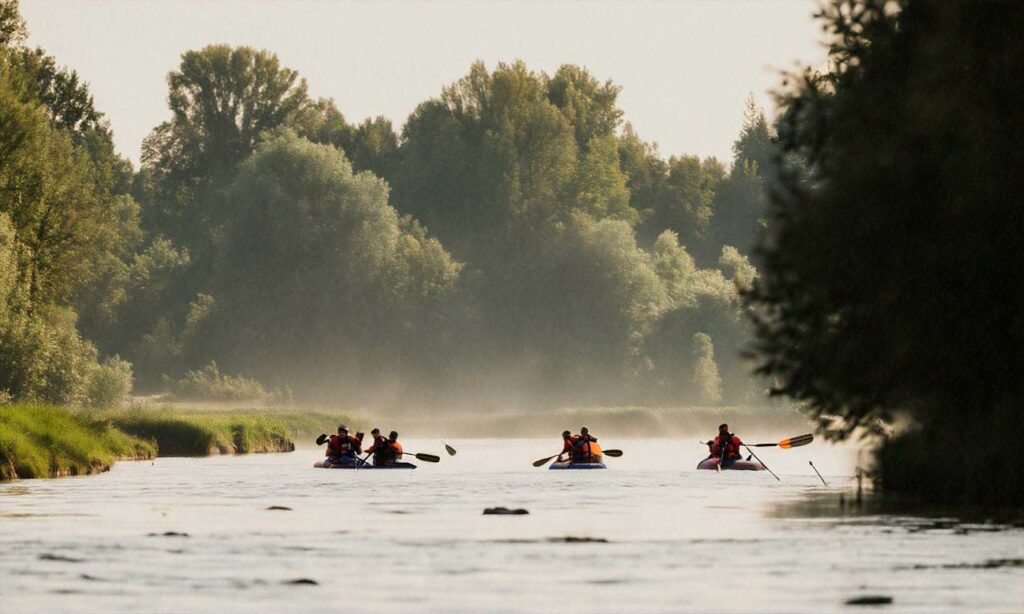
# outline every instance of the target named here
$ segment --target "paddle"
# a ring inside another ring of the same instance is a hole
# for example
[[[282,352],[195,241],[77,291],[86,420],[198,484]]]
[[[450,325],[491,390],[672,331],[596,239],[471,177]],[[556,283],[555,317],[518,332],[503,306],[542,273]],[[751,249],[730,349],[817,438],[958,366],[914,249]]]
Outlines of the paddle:
[[[561,455],[562,454],[556,454],[533,462],[532,465],[535,467],[543,466],[553,459]],[[617,458],[623,456],[623,450],[612,449],[610,450],[603,450],[601,455],[604,455]]]
[[[827,487],[828,485],[827,483],[822,476],[815,466],[814,466],[812,461],[808,461],[810,465],[824,485]]]
[[[561,453],[559,454],[553,455],[533,462],[532,464],[534,467],[538,467],[542,466],[546,464],[553,459],[561,455]]]
[[[740,444],[747,448],[748,452],[770,473],[774,476],[776,480],[781,482],[781,479],[768,468],[766,464],[759,458],[754,453],[747,444]]]
[[[808,445],[814,440],[813,434],[806,434],[785,439],[775,443],[769,443],[749,444],[753,447],[778,447],[786,449]]]
[[[423,453],[419,453],[403,452],[403,454],[411,455],[421,461],[433,463],[437,463],[441,460],[439,456]]]
[[[437,463],[441,460],[439,456],[425,453],[421,453],[403,452],[403,455],[410,455],[421,461],[432,463]],[[372,453],[368,453],[363,459],[360,459],[360,463],[357,467],[367,463],[366,461]]]
[[[451,446],[446,443],[444,443],[445,448],[447,452],[450,456],[452,456],[456,455],[457,451]]]
[[[366,465],[368,460],[372,453],[371,451],[371,453],[367,453],[366,456],[361,459],[358,459],[359,462],[357,463],[356,468],[357,471],[362,466]]]

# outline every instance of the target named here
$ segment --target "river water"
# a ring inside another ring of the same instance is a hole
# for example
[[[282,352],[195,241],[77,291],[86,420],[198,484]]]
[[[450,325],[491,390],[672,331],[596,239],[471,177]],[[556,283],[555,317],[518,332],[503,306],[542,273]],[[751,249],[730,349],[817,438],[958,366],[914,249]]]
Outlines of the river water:
[[[703,450],[694,442],[605,439],[606,446],[626,451],[604,471],[550,471],[531,467],[530,462],[558,450],[557,440],[458,440],[456,457],[445,456],[440,440],[406,441],[406,449],[443,455],[440,465],[423,463],[414,471],[348,471],[312,469],[322,451],[310,447],[287,454],[162,459],[119,463],[108,473],[92,477],[25,481],[0,485],[0,612],[358,612],[684,612],[751,611],[1024,612],[1024,532],[1018,527],[911,515],[856,512],[838,506],[839,492],[851,489],[855,453],[819,443],[793,450],[765,449],[758,455],[783,478],[779,483],[766,472],[698,472],[693,469]],[[846,604],[848,600],[870,596],[891,597],[892,604],[873,608]],[[531,513],[520,516],[481,515],[484,507],[523,507]],[[810,470],[812,460],[830,484],[826,488]]]

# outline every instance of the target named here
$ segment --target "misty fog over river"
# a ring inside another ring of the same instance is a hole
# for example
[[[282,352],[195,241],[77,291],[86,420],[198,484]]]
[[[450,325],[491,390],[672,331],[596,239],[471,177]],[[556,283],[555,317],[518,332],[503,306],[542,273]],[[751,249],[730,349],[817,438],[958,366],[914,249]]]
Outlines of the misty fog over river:
[[[25,481],[0,485],[0,609],[4,612],[253,612],[392,611],[519,612],[711,611],[726,598],[732,610],[811,612],[861,609],[844,603],[859,596],[891,597],[885,612],[1003,612],[1024,610],[1024,532],[1019,528],[903,514],[856,513],[839,508],[839,492],[852,489],[856,449],[819,443],[793,450],[765,449],[758,455],[783,478],[778,483],[766,472],[695,472],[703,451],[694,438],[670,440],[606,439],[606,445],[626,452],[604,471],[558,472],[529,466],[532,461],[558,451],[557,440],[451,440],[459,454],[446,456],[439,440],[406,440],[405,450],[442,454],[440,464],[420,463],[415,471],[344,471],[312,469],[323,450],[305,446],[293,453],[118,462],[109,473],[88,478]],[[528,508],[526,516],[484,516],[484,507]],[[830,483],[826,488],[810,470],[812,460]]]

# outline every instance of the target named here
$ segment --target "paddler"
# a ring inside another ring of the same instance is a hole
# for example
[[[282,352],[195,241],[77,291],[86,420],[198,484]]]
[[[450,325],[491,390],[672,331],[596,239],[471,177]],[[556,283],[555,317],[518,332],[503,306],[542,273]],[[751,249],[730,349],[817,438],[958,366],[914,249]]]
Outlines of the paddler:
[[[378,429],[374,429],[370,434],[374,434],[374,443],[371,447],[367,449],[367,453],[373,453],[373,462],[374,466],[385,466],[393,464],[402,458],[403,452],[402,444],[398,440],[398,435],[397,431],[391,431],[387,438],[382,437]]]
[[[600,448],[595,445],[598,440],[589,433],[589,429],[585,426],[580,428],[580,434],[573,439],[572,446],[572,461],[575,463],[589,463],[600,462]]]
[[[564,462],[564,457],[567,453],[571,455],[573,449],[573,445],[578,437],[571,434],[571,431],[566,430],[562,432],[563,448],[558,457],[556,462]]]
[[[361,443],[364,433],[358,432],[355,437],[350,435],[346,425],[339,425],[336,435],[331,435],[325,454],[329,463],[338,465],[351,464],[355,463],[358,456],[362,452]]]
[[[713,441],[708,442],[710,454],[709,458],[716,457],[721,458],[723,465],[730,465],[741,458],[740,449],[742,442],[740,438],[734,434],[730,433],[728,424],[723,423],[719,427],[719,432]],[[722,454],[724,448],[724,457]]]

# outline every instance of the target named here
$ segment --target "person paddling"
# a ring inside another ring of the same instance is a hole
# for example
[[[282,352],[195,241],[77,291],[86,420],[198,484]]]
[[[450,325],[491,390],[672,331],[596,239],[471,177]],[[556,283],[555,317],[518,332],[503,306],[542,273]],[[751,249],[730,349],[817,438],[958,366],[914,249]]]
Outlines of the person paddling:
[[[325,454],[328,463],[340,465],[347,464],[354,464],[357,460],[358,456],[362,451],[361,443],[363,438],[363,433],[359,432],[354,436],[350,435],[346,425],[339,425],[337,435],[331,435],[328,444]]]
[[[380,429],[375,427],[370,432],[373,442],[365,451],[366,455],[374,454],[374,465],[376,465],[379,450],[381,450],[387,445],[387,438],[382,435]]]
[[[373,462],[374,466],[386,466],[391,465],[402,459],[403,453],[402,445],[398,440],[398,435],[397,431],[391,431],[387,438],[382,437],[378,429],[374,429],[370,434],[374,434],[374,443],[371,447],[367,449],[367,453],[373,453]]]
[[[719,427],[719,432],[713,441],[708,442],[709,450],[710,453],[709,458],[716,457],[721,459],[721,463],[724,467],[730,465],[741,458],[740,449],[742,442],[740,438],[734,434],[730,433],[728,424],[723,423]]]
[[[563,448],[556,461],[557,462],[564,462],[566,453],[571,455],[573,449],[573,445],[578,437],[571,434],[571,431],[566,430],[562,432]]]
[[[588,427],[581,427],[580,434],[572,441],[572,463],[595,463],[600,462],[600,449],[596,444],[597,438],[590,435]]]

